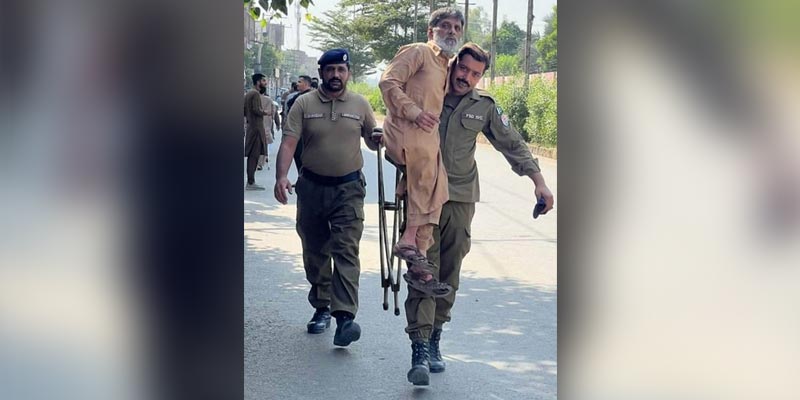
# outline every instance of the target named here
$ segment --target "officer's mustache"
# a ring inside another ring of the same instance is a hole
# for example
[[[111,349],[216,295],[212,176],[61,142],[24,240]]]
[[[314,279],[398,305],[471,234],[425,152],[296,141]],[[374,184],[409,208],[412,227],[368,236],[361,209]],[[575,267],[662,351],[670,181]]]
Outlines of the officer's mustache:
[[[463,83],[465,85],[469,86],[469,82],[465,81],[465,80],[457,78],[458,79],[456,79],[458,83]]]
[[[342,82],[341,80],[337,78],[334,78],[332,79],[328,81],[327,80],[328,84],[330,84],[336,82],[338,82],[340,85]]]

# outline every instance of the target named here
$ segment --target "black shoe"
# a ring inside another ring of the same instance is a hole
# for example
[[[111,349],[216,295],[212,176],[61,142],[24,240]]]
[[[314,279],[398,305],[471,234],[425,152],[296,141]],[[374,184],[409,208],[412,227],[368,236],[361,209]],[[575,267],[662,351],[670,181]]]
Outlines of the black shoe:
[[[445,363],[440,352],[439,345],[441,337],[442,331],[441,329],[434,329],[431,336],[429,343],[429,348],[430,370],[431,373],[439,373],[445,371]]]
[[[334,339],[334,345],[339,346],[347,346],[351,343],[358,340],[360,338],[361,332],[360,326],[348,315],[338,316],[336,319],[337,323]]]
[[[331,320],[331,315],[329,310],[327,307],[317,309],[312,318],[308,323],[307,326],[308,333],[314,334],[318,334],[322,333],[330,326]]]
[[[416,386],[425,386],[429,385],[430,376],[428,344],[427,341],[420,340],[418,341],[413,341],[411,346],[412,348],[412,368],[407,372],[407,380]]]

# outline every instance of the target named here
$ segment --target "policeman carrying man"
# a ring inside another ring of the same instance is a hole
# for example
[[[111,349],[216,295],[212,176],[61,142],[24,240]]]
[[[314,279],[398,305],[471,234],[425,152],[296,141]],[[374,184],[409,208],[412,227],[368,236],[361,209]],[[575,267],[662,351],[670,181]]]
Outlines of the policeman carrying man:
[[[288,115],[277,159],[275,197],[282,204],[287,204],[287,193],[292,194],[292,186],[287,176],[298,141],[303,143],[302,166],[297,183],[297,206],[296,229],[301,239],[306,277],[311,286],[307,300],[316,311],[306,327],[309,333],[316,334],[324,332],[330,325],[331,315],[338,321],[333,343],[338,346],[346,346],[360,338],[361,330],[354,320],[358,309],[358,293],[360,269],[359,244],[363,230],[365,187],[365,179],[361,171],[363,160],[360,147],[360,138],[364,139],[368,147],[374,150],[378,146],[370,136],[376,124],[370,105],[363,96],[347,91],[346,86],[350,75],[349,52],[344,49],[333,49],[324,53],[318,61],[321,84],[318,90],[298,96]]]
[[[452,286],[454,290],[444,297],[429,297],[421,299],[414,317],[407,317],[416,321],[413,329],[433,329],[428,344],[428,354],[416,354],[412,364],[423,373],[427,373],[426,368],[433,373],[443,372],[446,367],[439,348],[443,324],[451,320],[451,309],[456,298],[462,261],[470,250],[471,224],[480,195],[478,173],[475,157],[477,133],[482,132],[496,150],[502,153],[516,174],[529,177],[534,184],[534,204],[539,197],[545,200],[544,214],[553,207],[554,197],[547,186],[538,166],[522,136],[512,127],[502,109],[486,91],[474,88],[490,65],[491,55],[474,43],[466,43],[459,51],[450,69],[448,92],[445,97],[438,128],[442,158],[448,175],[449,200],[444,204],[439,223],[433,230],[434,245],[427,250],[427,258],[438,267],[438,280]]]

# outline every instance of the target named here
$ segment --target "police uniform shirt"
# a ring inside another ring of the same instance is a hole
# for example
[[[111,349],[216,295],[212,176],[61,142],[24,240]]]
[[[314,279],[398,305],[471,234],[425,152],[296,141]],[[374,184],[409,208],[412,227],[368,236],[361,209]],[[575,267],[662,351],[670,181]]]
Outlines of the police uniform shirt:
[[[522,137],[511,125],[503,110],[486,91],[476,89],[461,97],[448,94],[445,99],[443,110],[440,117],[440,143],[442,155],[447,173],[450,201],[467,202],[478,202],[480,198],[478,171],[474,156],[476,147],[476,137],[480,131],[497,150],[502,153],[511,166],[513,171],[521,176],[540,171],[537,160],[532,156],[530,150]]]
[[[297,97],[289,113],[284,134],[300,139],[303,145],[302,160],[303,169],[307,169],[318,175],[335,177],[342,176],[361,169],[363,165],[360,142],[361,138],[369,138],[376,123],[371,107],[363,96],[347,91],[337,99],[329,98],[321,88]]]

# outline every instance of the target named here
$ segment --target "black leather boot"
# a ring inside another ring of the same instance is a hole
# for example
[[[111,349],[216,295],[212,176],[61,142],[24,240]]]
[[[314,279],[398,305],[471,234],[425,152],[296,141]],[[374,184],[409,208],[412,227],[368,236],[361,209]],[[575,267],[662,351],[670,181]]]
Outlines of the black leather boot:
[[[354,321],[351,315],[343,313],[336,315],[337,326],[334,338],[334,345],[339,346],[347,346],[352,342],[356,341],[360,338],[361,332],[360,326]]]
[[[319,334],[324,332],[330,325],[331,321],[331,316],[330,311],[327,307],[317,309],[312,318],[308,323],[307,326],[308,333],[315,334]]]
[[[417,386],[425,386],[429,385],[429,363],[428,342],[424,340],[412,341],[412,368],[408,371],[407,376],[408,381]]]
[[[431,336],[429,343],[430,373],[439,373],[445,371],[445,362],[442,357],[439,346],[440,341],[442,332],[442,329],[434,329]]]

